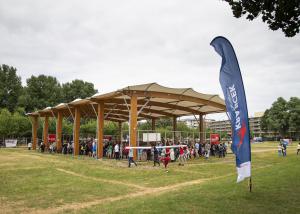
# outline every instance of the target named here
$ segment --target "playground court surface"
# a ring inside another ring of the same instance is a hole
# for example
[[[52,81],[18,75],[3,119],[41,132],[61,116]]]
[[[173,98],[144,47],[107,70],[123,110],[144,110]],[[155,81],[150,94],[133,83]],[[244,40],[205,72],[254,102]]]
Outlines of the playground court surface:
[[[218,158],[212,157],[208,160],[201,159],[191,160],[184,166],[180,166],[176,163],[171,163],[168,174],[162,167],[152,167],[153,162],[140,162],[137,167],[127,168],[127,161],[105,160],[96,160],[85,157],[76,157],[54,154],[43,154],[33,151],[29,151],[22,148],[14,149],[0,149],[0,203],[1,213],[136,213],[262,213],[300,213],[300,155],[296,157],[296,142],[289,146],[287,152],[287,157],[277,157],[277,143],[268,142],[266,143],[252,145],[252,170],[253,192],[249,194],[247,181],[237,184],[234,155],[230,154],[225,158]]]

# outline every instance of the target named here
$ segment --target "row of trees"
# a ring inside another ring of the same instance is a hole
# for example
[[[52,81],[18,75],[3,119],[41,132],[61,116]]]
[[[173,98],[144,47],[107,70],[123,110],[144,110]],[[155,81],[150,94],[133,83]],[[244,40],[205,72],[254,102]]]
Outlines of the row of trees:
[[[67,103],[77,98],[84,98],[94,95],[97,91],[92,83],[81,81],[83,80],[74,80],[71,82],[60,84],[55,77],[42,75],[36,76],[32,76],[26,80],[26,86],[22,86],[21,77],[17,75],[17,69],[11,66],[5,65],[0,65],[0,137],[30,137],[32,128],[30,118],[26,116],[25,112],[30,112],[50,106],[54,106],[63,102]],[[96,121],[92,119],[82,119],[80,132],[84,136],[95,136],[96,128]],[[172,119],[162,119],[157,121],[156,125],[158,132],[172,132]],[[118,135],[118,124],[111,122],[105,122],[104,133],[107,135]],[[73,129],[73,121],[70,119],[63,119],[63,133],[66,135],[72,135]],[[193,132],[197,132],[197,129],[188,128],[185,123],[178,123],[177,127],[178,131]],[[56,121],[54,118],[50,118],[49,123],[49,133],[55,133],[56,127]],[[139,123],[139,130],[151,130],[151,122],[147,121],[146,123]],[[38,135],[41,139],[43,127],[43,119],[39,120]],[[123,126],[123,130],[128,130],[128,124],[124,123]]]
[[[13,113],[4,108],[0,110],[0,137],[8,138],[25,137],[30,138],[32,133],[31,118],[25,115],[25,112],[23,108],[19,108]],[[81,123],[80,132],[81,136],[86,137],[95,137],[96,135],[97,121],[94,119],[90,119],[82,118]],[[162,133],[162,137],[165,132],[169,134],[166,136],[172,138],[172,133],[173,127],[171,119],[162,119],[157,121],[156,126],[156,131]],[[105,121],[104,128],[104,135],[112,135],[114,136],[119,135],[118,124],[114,122]],[[63,121],[62,130],[64,135],[72,136],[73,132],[73,123],[72,119],[64,118]],[[177,127],[178,131],[193,133],[192,132],[198,133],[198,129],[189,127],[183,122],[178,122]],[[49,133],[56,133],[56,118],[49,118]],[[151,130],[151,121],[146,121],[148,122],[139,123],[138,128],[140,130]],[[43,129],[44,119],[39,117],[38,137],[41,139],[43,135]],[[127,123],[123,123],[122,128],[124,132],[123,134],[128,135],[129,128]]]
[[[48,106],[54,106],[62,102],[69,102],[77,98],[85,98],[93,95],[98,92],[94,87],[93,83],[86,82],[81,80],[74,80],[70,82],[62,84],[54,77],[50,76],[41,75],[37,76],[32,76],[26,80],[26,86],[23,87],[22,84],[21,77],[17,75],[17,69],[13,67],[6,65],[0,65],[0,108],[6,108],[11,112],[15,112],[19,107],[23,108],[26,112],[30,112],[36,109],[42,109]]]
[[[270,132],[274,132],[279,133],[281,137],[285,137],[290,135],[287,133],[290,133],[295,137],[299,137],[300,131],[300,99],[297,97],[291,97],[289,101],[287,101],[281,97],[280,97],[272,104],[271,108],[266,110],[263,117],[262,116],[261,126],[262,130]]]

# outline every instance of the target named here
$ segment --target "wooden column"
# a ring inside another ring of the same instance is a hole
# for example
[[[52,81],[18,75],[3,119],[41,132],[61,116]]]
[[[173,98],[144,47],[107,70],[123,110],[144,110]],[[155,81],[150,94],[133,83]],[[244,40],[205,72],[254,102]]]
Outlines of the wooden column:
[[[49,117],[47,116],[46,116],[44,118],[43,134],[43,142],[45,146],[46,151],[47,150],[49,149],[48,138],[49,121]]]
[[[104,129],[104,103],[102,100],[99,104],[98,102],[98,107],[97,111],[98,111],[97,123],[98,131],[97,129],[98,134],[97,145],[97,157],[99,158],[103,158],[103,147]]]
[[[173,143],[175,143],[176,136],[177,124],[177,118],[175,115],[173,118]]]
[[[204,143],[205,142],[204,129],[204,122],[203,115],[199,115],[199,125],[200,139],[200,143]]]
[[[133,95],[131,96],[130,111],[130,145],[132,146],[136,146],[137,144],[137,95]],[[134,155],[133,159],[136,160],[137,158],[137,151],[138,150],[134,149]]]
[[[38,122],[38,116],[32,116],[32,149],[35,150],[36,150],[37,143],[38,137],[37,138]]]
[[[56,136],[57,148],[57,152],[61,152],[62,150],[62,123],[63,117],[62,112],[58,111],[57,119],[56,124]]]
[[[153,117],[152,122],[152,131],[155,131],[155,128],[156,124],[155,123],[156,121]]]
[[[80,116],[80,111],[79,107],[75,107],[75,115],[73,131],[74,149],[74,156],[79,155],[79,143],[80,127],[80,120],[81,114]]]
[[[122,142],[122,122],[118,122],[119,134],[119,140],[121,144]]]

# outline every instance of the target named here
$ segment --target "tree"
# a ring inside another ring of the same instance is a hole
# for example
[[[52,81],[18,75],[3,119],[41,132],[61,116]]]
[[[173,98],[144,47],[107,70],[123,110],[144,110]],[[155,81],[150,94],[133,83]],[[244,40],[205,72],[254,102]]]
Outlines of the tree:
[[[88,120],[83,124],[81,125],[80,129],[80,133],[86,136],[86,135],[90,136],[90,135],[94,136],[96,135],[97,125],[97,121],[93,119],[89,120]]]
[[[12,136],[17,137],[26,137],[31,135],[31,125],[30,120],[25,114],[24,110],[20,108],[16,109],[16,110],[13,114],[8,111],[8,109],[3,108],[5,109],[1,109],[0,114],[0,136],[3,137],[8,137]]]
[[[16,68],[8,66],[3,64],[2,67],[0,64],[0,108],[7,108],[10,112],[14,111],[17,105],[19,96],[21,95],[22,91],[21,77],[17,76],[16,72],[17,70]]]
[[[74,80],[70,83],[66,83],[62,85],[63,99],[64,102],[70,102],[78,98],[84,98],[89,97],[97,93],[97,91],[94,87],[93,83],[86,82],[81,80]]]
[[[39,110],[49,106],[54,106],[58,104],[62,101],[62,91],[60,83],[58,82],[56,78],[51,76],[39,75],[38,77],[34,76],[31,76],[31,78],[27,79],[27,87],[25,87],[25,91],[23,95],[20,97],[19,101],[21,106],[24,107],[27,112],[29,111],[33,111],[35,109],[39,109]]]
[[[299,137],[300,129],[300,99],[296,97],[291,97],[288,103],[287,102],[287,107],[289,114],[289,118],[288,120],[290,128],[290,131],[295,132]]]
[[[104,126],[104,134],[107,135],[118,135],[119,133],[118,128],[118,124],[115,122],[109,121],[105,121]]]
[[[10,134],[11,136],[11,132],[13,125],[11,118],[11,113],[6,109],[1,109],[0,112],[0,136],[5,137],[9,136]]]
[[[159,118],[161,119],[157,120],[157,127],[162,127],[173,126],[173,123],[172,118]]]
[[[246,19],[251,21],[255,19],[260,16],[261,16],[263,22],[266,22],[271,30],[276,30],[281,29],[284,33],[286,37],[292,37],[299,33],[300,21],[299,19],[300,15],[300,5],[299,0],[239,0],[224,0],[230,4],[234,17],[239,18],[246,14]]]
[[[32,128],[31,124],[30,119],[29,117],[25,115],[25,110],[22,108],[17,108],[13,115],[12,114],[12,118],[14,126],[13,131],[14,129],[13,135],[16,136],[26,137],[30,137],[32,132]]]
[[[264,130],[266,129],[274,131],[279,132],[282,138],[285,137],[289,129],[289,114],[287,106],[287,101],[281,97],[279,97],[272,105],[272,107],[266,111],[262,119],[262,127]]]

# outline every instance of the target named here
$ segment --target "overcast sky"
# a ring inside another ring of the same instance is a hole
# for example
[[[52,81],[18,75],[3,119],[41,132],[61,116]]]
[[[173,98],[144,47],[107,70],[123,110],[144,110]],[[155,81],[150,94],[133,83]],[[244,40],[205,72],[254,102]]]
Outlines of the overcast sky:
[[[218,94],[223,97],[219,81],[220,57],[209,44],[214,37],[220,35],[227,37],[234,46],[243,76],[250,116],[269,107],[280,96],[288,99],[292,96],[300,96],[300,35],[286,39],[281,31],[272,32],[260,19],[250,22],[244,19],[235,19],[227,3],[217,0],[150,0],[70,1],[56,0],[46,1],[28,1],[0,0],[0,63],[16,67],[24,84],[31,75],[44,74],[54,76],[62,83],[77,79],[81,79],[93,83],[100,92],[109,92],[130,85],[154,82],[170,87],[191,87],[202,93]]]

